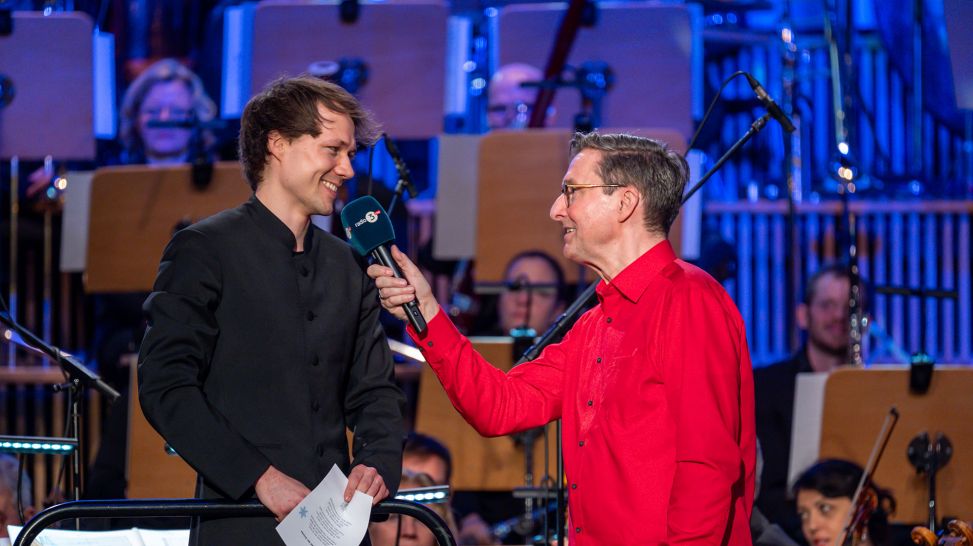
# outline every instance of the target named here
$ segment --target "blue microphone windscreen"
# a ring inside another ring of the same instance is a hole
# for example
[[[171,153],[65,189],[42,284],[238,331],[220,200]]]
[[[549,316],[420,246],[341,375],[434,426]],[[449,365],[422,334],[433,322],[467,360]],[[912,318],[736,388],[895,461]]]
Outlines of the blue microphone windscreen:
[[[341,220],[350,244],[361,256],[366,256],[380,245],[393,242],[395,238],[393,226],[384,208],[372,196],[362,196],[347,203],[343,208],[340,214]]]

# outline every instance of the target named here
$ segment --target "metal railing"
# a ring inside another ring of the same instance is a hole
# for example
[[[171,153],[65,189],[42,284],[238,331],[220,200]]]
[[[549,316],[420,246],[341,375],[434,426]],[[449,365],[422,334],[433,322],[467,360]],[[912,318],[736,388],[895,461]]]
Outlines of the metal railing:
[[[156,499],[150,500],[74,501],[49,507],[27,522],[12,546],[30,545],[44,529],[58,522],[69,519],[86,518],[169,517],[267,517],[273,514],[257,500],[240,502],[193,499]],[[455,540],[442,518],[432,510],[422,504],[398,499],[387,499],[374,506],[371,513],[372,519],[397,514],[413,517],[431,530],[440,546],[456,546]]]

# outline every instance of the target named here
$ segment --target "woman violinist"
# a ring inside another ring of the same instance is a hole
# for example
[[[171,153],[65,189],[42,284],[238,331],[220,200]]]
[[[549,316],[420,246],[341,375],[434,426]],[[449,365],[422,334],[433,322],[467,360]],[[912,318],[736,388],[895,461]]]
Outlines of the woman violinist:
[[[830,459],[818,462],[800,475],[793,488],[804,537],[810,546],[835,546],[847,526],[851,523],[845,544],[876,546],[886,546],[888,538],[888,516],[895,510],[895,501],[889,492],[872,484],[867,484],[859,502],[853,507],[853,499],[864,469],[847,460]]]

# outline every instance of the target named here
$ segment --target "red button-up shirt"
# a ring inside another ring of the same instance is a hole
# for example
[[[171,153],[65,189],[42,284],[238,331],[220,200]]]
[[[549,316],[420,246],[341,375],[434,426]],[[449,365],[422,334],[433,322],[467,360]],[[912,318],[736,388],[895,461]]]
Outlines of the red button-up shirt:
[[[598,286],[599,304],[580,319],[560,344],[547,347],[539,358],[504,373],[483,360],[441,312],[430,322],[426,337],[415,339],[459,412],[482,436],[495,436],[528,429],[563,417],[563,448],[569,492],[571,544],[588,545],[676,544],[680,543],[750,545],[749,521],[753,499],[755,454],[754,405],[751,366],[742,318],[722,286],[699,269],[676,258],[668,241],[651,248],[609,283]]]

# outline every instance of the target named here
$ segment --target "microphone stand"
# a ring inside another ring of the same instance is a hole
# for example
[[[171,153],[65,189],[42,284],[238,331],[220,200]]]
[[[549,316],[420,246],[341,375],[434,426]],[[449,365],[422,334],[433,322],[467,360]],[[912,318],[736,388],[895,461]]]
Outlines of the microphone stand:
[[[81,474],[81,458],[83,454],[83,445],[81,435],[81,417],[80,402],[85,387],[91,387],[103,394],[111,403],[119,397],[118,392],[106,383],[95,373],[86,367],[72,356],[38,338],[31,332],[17,323],[9,314],[0,313],[0,322],[18,335],[20,339],[16,340],[8,330],[8,341],[17,342],[34,352],[48,357],[60,366],[69,379],[67,383],[54,386],[55,392],[67,391],[70,414],[68,427],[72,430],[71,438],[76,441],[76,447],[72,455],[71,480],[74,500],[80,500]]]
[[[771,117],[771,113],[766,113],[753,122],[747,132],[734,143],[683,197],[682,203],[684,204],[707,182],[709,178],[719,170],[725,162],[729,160],[741,147],[764,128]]]
[[[514,366],[536,359],[546,346],[560,341],[580,316],[583,311],[595,300],[595,290],[600,281],[594,281],[580,295],[555,321],[544,334],[539,337],[535,343],[528,348]],[[562,422],[558,418],[556,425],[557,466],[556,471],[557,478],[556,499],[557,513],[556,517],[558,544],[563,546],[566,529],[566,522],[564,518],[565,498],[565,492],[563,479],[564,471],[564,465],[562,445]],[[525,460],[530,457],[525,450]],[[545,502],[549,501],[545,494]]]
[[[554,323],[522,356],[514,366],[536,359],[547,346],[561,340],[580,315],[583,309],[595,299],[595,291],[599,281],[592,282]],[[735,142],[683,197],[682,204],[687,201],[747,142],[763,129],[772,117],[770,113],[766,113],[752,123],[748,131]],[[563,479],[562,423],[559,419],[556,424],[557,466],[557,516],[558,544],[564,544],[566,522],[563,518],[565,502],[565,495]]]
[[[398,180],[394,189],[394,194],[391,200],[387,211],[390,217],[398,200],[401,199],[404,191],[408,190],[410,197],[415,198],[417,193],[411,179],[411,172],[402,157],[394,143],[387,134],[383,134],[383,138],[385,142],[388,153],[392,158],[396,168]]]

